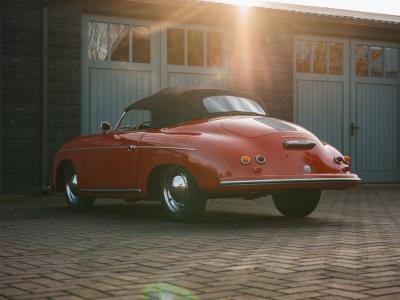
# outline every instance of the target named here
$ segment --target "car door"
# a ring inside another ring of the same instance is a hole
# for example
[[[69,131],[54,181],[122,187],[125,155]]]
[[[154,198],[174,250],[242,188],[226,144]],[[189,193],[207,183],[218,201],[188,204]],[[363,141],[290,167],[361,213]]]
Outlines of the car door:
[[[84,173],[81,187],[85,189],[102,190],[113,190],[122,191],[136,188],[136,164],[137,154],[135,149],[145,132],[145,131],[120,132],[116,131],[96,135],[92,138],[90,147],[85,151],[86,155],[84,163]]]

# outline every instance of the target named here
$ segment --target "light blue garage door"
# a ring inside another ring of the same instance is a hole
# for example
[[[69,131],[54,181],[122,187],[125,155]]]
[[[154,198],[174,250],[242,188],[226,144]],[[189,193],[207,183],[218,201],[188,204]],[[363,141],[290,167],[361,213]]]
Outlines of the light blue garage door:
[[[400,163],[399,159],[400,145],[399,131],[400,104],[399,81],[399,45],[395,45],[358,41],[352,41],[352,118],[354,125],[351,143],[355,166],[357,171],[364,180],[374,182],[391,182],[400,180]]]
[[[400,114],[399,73],[399,46],[386,44],[321,37],[303,37],[297,37],[294,44],[295,70],[295,118],[300,124],[314,132],[318,137],[333,145],[345,154],[351,154],[352,160],[352,168],[367,182],[395,182],[400,180],[399,143],[399,118]]]

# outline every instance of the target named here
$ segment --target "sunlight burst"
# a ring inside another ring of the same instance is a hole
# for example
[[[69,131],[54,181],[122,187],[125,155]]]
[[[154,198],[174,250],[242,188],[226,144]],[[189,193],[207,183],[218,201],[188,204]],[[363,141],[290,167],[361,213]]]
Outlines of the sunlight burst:
[[[220,1],[229,4],[236,5],[242,7],[248,7],[255,6],[259,4],[260,4],[260,0],[223,0],[225,1]]]

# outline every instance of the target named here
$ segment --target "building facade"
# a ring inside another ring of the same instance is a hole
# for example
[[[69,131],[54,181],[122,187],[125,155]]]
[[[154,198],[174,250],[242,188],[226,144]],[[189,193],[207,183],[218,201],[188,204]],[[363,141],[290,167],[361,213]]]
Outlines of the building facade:
[[[1,96],[0,188],[3,193],[40,192],[48,185],[51,162],[59,146],[69,139],[80,135],[100,132],[100,121],[116,122],[125,106],[166,87],[210,87],[239,90],[258,94],[266,104],[271,116],[297,122],[353,158],[352,167],[368,182],[400,182],[400,75],[399,66],[400,44],[400,17],[297,6],[264,4],[250,9],[206,1],[65,0],[3,0],[1,4]]]

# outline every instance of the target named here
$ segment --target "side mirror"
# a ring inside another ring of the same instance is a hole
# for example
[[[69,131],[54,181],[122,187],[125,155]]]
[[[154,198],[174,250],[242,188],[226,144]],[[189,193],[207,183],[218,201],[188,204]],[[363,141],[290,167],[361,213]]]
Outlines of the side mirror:
[[[106,122],[102,122],[101,124],[101,128],[103,131],[103,133],[106,133],[111,130],[111,126],[110,123]]]

